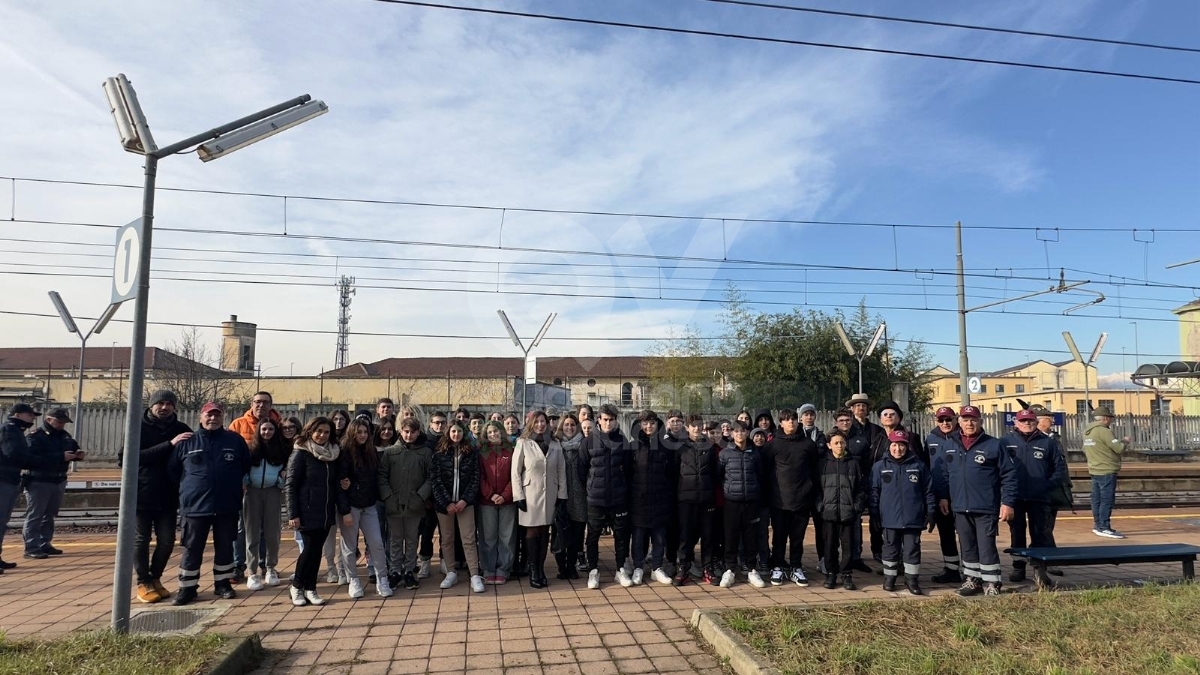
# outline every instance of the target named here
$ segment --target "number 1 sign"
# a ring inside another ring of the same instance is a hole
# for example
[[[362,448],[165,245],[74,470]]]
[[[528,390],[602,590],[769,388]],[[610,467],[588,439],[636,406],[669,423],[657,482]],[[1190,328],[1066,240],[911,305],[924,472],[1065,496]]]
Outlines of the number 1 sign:
[[[113,267],[112,304],[118,304],[136,297],[140,275],[140,255],[143,222],[140,218],[120,228],[117,232]]]

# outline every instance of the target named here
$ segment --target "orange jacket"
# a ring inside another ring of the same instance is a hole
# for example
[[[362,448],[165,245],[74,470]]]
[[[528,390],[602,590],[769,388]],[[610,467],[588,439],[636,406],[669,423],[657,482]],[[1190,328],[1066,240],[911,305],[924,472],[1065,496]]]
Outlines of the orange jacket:
[[[229,425],[229,429],[242,436],[248,446],[254,443],[257,433],[257,428],[259,421],[253,414],[251,410],[247,410],[242,416],[233,420]],[[268,415],[269,419],[278,425],[282,418],[273,408]]]

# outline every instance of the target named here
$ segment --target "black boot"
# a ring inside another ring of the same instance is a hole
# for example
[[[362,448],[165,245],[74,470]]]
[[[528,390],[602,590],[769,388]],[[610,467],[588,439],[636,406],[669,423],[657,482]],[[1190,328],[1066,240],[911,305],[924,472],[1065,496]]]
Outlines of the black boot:
[[[852,591],[857,590],[857,587],[850,572],[843,573],[842,582],[842,586],[844,590],[848,590]]]
[[[837,586],[837,574],[828,574],[828,572],[825,576],[824,588],[829,589],[835,589]]]
[[[923,591],[919,584],[918,578],[916,575],[910,576],[906,575],[906,584],[908,592],[912,595],[923,595]]]
[[[897,577],[890,575],[886,575],[882,587],[884,591],[890,592],[894,592],[896,587],[896,583]]]
[[[548,580],[545,570],[545,564],[548,552],[549,536],[547,533],[542,533],[537,537],[536,544],[536,560],[537,572],[541,583],[541,587],[544,588],[548,586]]]
[[[182,587],[176,594],[172,604],[176,606],[181,606],[189,604],[197,598],[197,591],[196,587]]]
[[[574,570],[574,565],[569,561],[565,551],[557,551],[554,555],[558,568],[556,579],[565,580],[572,578],[569,573]]]
[[[224,581],[219,581],[214,584],[214,595],[215,595],[223,599],[233,599],[237,597],[236,591],[233,588],[229,580],[222,580]]]
[[[537,561],[537,552],[538,548],[536,536],[532,537],[525,537],[526,560],[528,569],[529,584],[531,588],[540,589],[546,587],[539,576]]]

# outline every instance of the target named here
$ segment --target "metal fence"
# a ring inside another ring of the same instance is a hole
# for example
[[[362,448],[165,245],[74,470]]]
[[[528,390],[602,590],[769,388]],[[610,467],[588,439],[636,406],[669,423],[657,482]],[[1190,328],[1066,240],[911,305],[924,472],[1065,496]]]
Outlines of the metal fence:
[[[1174,416],[1122,415],[1113,422],[1112,431],[1117,437],[1130,436],[1134,447],[1140,449],[1157,449],[1200,450],[1200,416]],[[112,406],[85,406],[82,417],[83,444],[95,461],[115,461],[123,445],[125,421],[125,408]],[[1065,448],[1078,450],[1082,447],[1082,432],[1089,422],[1085,415],[1068,415],[1059,431]],[[277,406],[276,410],[285,417],[295,416],[304,421],[320,415],[328,415],[347,406],[328,404],[301,407],[294,405]],[[928,413],[909,413],[904,418],[905,427],[924,436],[934,427],[933,415]],[[983,413],[983,424],[986,431],[994,435],[1005,434],[1004,413]],[[817,411],[817,426],[825,431],[833,428],[834,411]],[[179,410],[178,418],[195,429],[198,422],[198,410]],[[623,410],[621,427],[627,433],[635,423],[637,411]],[[434,409],[415,406],[422,422]],[[498,408],[492,409],[479,407],[470,410],[487,414],[494,411],[507,412]],[[734,419],[735,416],[704,415],[706,419]],[[244,411],[229,411],[226,423],[240,415]]]

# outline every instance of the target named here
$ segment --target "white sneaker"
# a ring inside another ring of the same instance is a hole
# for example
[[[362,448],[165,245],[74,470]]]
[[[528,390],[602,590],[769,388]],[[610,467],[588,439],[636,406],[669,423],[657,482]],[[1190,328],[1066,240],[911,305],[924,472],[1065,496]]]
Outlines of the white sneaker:
[[[431,574],[431,561],[427,558],[420,558],[419,560],[416,578],[421,579],[428,578]]]
[[[652,579],[661,584],[671,585],[672,581],[672,578],[664,572],[663,568],[658,568],[652,572]]]
[[[457,580],[457,573],[453,571],[450,571],[446,573],[445,577],[441,583],[440,586],[441,589],[448,589],[452,587],[456,584]]]
[[[623,587],[627,588],[633,585],[632,577],[622,568],[615,573],[615,580]]]
[[[482,593],[485,591],[485,587],[483,577],[479,575],[473,575],[471,578],[471,591],[477,593]]]
[[[624,570],[627,575],[632,575],[634,567],[631,559],[627,558],[624,564],[622,569]]]
[[[641,585],[644,580],[644,570],[641,566],[633,570],[631,577],[632,585]]]
[[[310,605],[311,604],[317,606],[323,605],[327,602],[322,598],[321,598],[315,590],[308,591],[304,591],[304,595]]]
[[[747,577],[749,583],[756,588],[765,588],[767,584],[760,576],[757,570],[753,569],[748,572]]]
[[[719,585],[722,588],[729,588],[733,586],[736,578],[733,570],[729,569],[722,574]]]
[[[252,574],[247,577],[246,586],[248,590],[257,591],[264,589],[264,584],[262,578],[256,574]]]
[[[589,571],[587,587],[594,590],[600,588],[599,569],[593,569]]]
[[[770,577],[770,583],[774,586],[779,586],[783,584],[784,580],[784,573],[782,569],[776,566],[772,571]]]
[[[358,577],[354,577],[349,580],[349,597],[352,599],[358,599],[364,597],[364,588],[361,581]]]
[[[300,589],[293,586],[289,587],[292,606],[301,607],[307,604],[304,593],[301,589]]]
[[[265,576],[265,585],[273,587],[280,585],[280,576],[275,568],[269,568]]]
[[[809,583],[803,569],[798,567],[792,570],[791,581],[797,585],[803,587],[807,587]]]
[[[377,577],[377,582],[376,586],[378,595],[385,598],[391,597],[394,593],[390,585],[390,583],[386,575]]]
[[[335,567],[331,567],[327,572],[326,578],[326,582],[332,584],[339,584],[338,573]]]
[[[1101,531],[1101,536],[1108,538],[1117,539],[1123,539],[1126,537],[1119,532],[1111,528]]]

